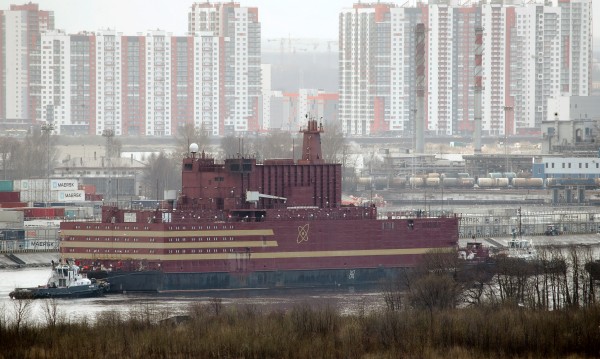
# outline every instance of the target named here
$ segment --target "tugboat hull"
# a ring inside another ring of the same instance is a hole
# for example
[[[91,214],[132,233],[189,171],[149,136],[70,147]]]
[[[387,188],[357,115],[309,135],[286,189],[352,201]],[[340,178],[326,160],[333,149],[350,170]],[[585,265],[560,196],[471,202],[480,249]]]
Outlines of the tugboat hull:
[[[35,287],[31,288],[17,288],[8,295],[13,299],[30,299],[53,298],[75,298],[94,297],[103,295],[106,289],[104,286],[96,284],[90,284],[92,285],[75,286],[64,288]]]

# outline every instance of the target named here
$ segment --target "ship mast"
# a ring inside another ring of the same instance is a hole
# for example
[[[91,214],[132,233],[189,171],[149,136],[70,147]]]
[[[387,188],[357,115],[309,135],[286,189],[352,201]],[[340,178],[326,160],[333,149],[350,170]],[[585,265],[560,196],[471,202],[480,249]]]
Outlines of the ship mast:
[[[312,118],[308,118],[307,128],[299,130],[303,135],[302,158],[298,160],[298,164],[321,164],[325,163],[322,156],[321,143],[320,134],[324,132],[322,124],[318,124],[316,120]],[[308,115],[306,115],[307,119]]]

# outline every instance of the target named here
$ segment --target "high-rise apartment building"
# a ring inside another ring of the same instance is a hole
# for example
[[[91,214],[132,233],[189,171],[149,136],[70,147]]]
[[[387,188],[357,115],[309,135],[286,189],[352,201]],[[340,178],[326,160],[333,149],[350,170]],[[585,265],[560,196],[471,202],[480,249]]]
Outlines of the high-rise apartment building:
[[[355,135],[365,135],[384,130],[399,131],[404,134],[411,134],[414,129],[416,78],[414,32],[417,23],[424,23],[426,30],[425,63],[425,132],[440,135],[469,134],[474,131],[475,69],[480,68],[481,87],[482,131],[484,135],[499,136],[521,133],[537,133],[546,112],[548,99],[562,94],[589,95],[591,56],[591,0],[556,0],[459,2],[448,0],[437,0],[410,6],[377,3],[369,4],[361,3],[340,12],[340,63],[339,67],[340,119],[344,133]],[[476,29],[482,29],[482,44],[477,46],[475,37]],[[481,64],[475,64],[477,47],[481,50]]]
[[[220,37],[214,36],[212,32],[195,32],[193,36],[193,83],[190,85],[193,86],[194,127],[201,130],[210,135],[221,135],[225,133],[224,112],[223,69],[223,64],[221,58],[223,41]]]
[[[70,99],[65,99],[70,102],[70,119],[60,126],[60,132],[64,134],[95,134],[96,120],[97,92],[96,83],[97,79],[96,74],[96,35],[93,33],[82,32],[82,33],[70,35],[70,45],[69,66],[68,70],[70,79]]]
[[[510,95],[514,97],[514,109],[516,133],[539,132],[542,121],[546,118],[547,98],[560,96],[560,64],[561,60],[560,49],[560,11],[558,7],[532,3],[519,6],[515,8],[515,23],[516,31],[511,31],[510,46],[514,46],[515,51],[511,53],[510,60],[511,72]]]
[[[146,94],[147,104],[146,102],[145,131],[147,135],[158,136],[170,136],[172,127],[171,118],[171,105],[172,75],[171,61],[172,57],[171,44],[172,35],[159,30],[146,33],[146,59],[145,64]]]
[[[242,7],[237,3],[212,3],[206,2],[193,4],[188,17],[188,30],[190,35],[200,32],[209,32],[218,37],[220,42],[219,62],[221,67],[220,86],[220,114],[218,134],[252,131],[257,131],[259,127],[258,115],[259,111],[259,98],[261,91],[261,28],[258,19],[258,9],[253,7]]]
[[[513,9],[497,3],[481,5],[481,26],[483,30],[483,39],[482,68],[483,72],[482,91],[482,132],[488,135],[497,136],[504,136],[512,126],[507,126],[507,119],[514,113],[508,109],[513,106],[507,98],[509,93],[507,87],[510,73],[507,69],[510,63],[509,58],[511,51],[507,37],[510,14],[514,13]]]
[[[426,129],[431,133],[437,135],[451,135],[453,131],[453,101],[452,103],[454,56],[457,52],[456,46],[456,40],[453,36],[454,10],[446,4],[432,4],[425,8],[425,13],[427,32],[427,74],[428,91],[426,91],[427,110],[426,111],[428,119]]]
[[[170,136],[172,128],[171,117],[171,94],[172,86],[171,77],[172,73],[171,64],[171,35],[160,30],[156,30],[134,36],[121,36],[121,118],[117,122],[118,131],[125,135]]]
[[[477,6],[467,6],[463,7],[454,8],[452,37],[453,39],[452,70],[453,78],[452,105],[452,126],[454,134],[469,134],[473,133],[474,129],[475,108],[474,103],[474,85],[476,42],[476,29],[481,27],[482,16],[481,15],[481,8]]]
[[[28,3],[23,5],[11,5],[9,10],[0,10],[0,124],[4,126],[23,126],[27,127],[37,121],[43,120],[41,110],[41,86],[42,81],[41,66],[41,32],[54,29],[54,12],[40,10],[37,4]]]
[[[295,129],[322,92],[304,90],[291,94],[277,94],[262,86],[260,25],[257,8],[243,7],[233,2],[213,3],[194,3],[188,15],[188,36],[175,36],[159,30],[125,36],[113,30],[68,35],[55,29],[52,11],[41,11],[36,4],[14,5],[0,13],[0,125],[25,127],[44,121],[53,122],[60,133],[69,134],[87,133],[100,135],[109,130],[116,135],[168,136],[177,134],[184,125],[191,124],[210,135],[224,135],[270,128]],[[482,134],[490,136],[537,133],[547,113],[547,99],[567,95],[588,96],[591,88],[592,29],[591,0],[505,0],[461,2],[453,0],[432,0],[427,3],[358,3],[339,13],[339,101],[325,101],[339,107],[339,121],[344,132],[350,135],[366,135],[392,131],[406,135],[414,135],[417,110],[416,50],[415,31],[417,24],[425,24],[423,52],[424,62],[424,130],[433,135],[471,134],[474,130],[475,78],[481,79]],[[273,105],[271,100],[289,107],[289,115],[280,121],[266,113]],[[478,28],[482,35],[475,41]]]
[[[371,4],[359,4],[354,5],[351,9],[343,9],[339,17],[340,31],[339,35],[340,57],[339,68],[340,110],[339,115],[343,132],[350,135],[364,135],[389,130],[389,118],[391,91],[391,9],[396,5],[383,3]]]
[[[557,2],[560,9],[560,39],[561,45],[560,52],[561,56],[560,73],[560,91],[562,95],[581,96],[590,96],[592,78],[591,74],[592,58],[592,34],[593,30],[592,19],[592,0],[562,0]]]
[[[389,130],[409,135],[415,131],[413,127],[415,119],[416,100],[415,55],[415,30],[416,24],[421,22],[421,8],[394,7],[390,9],[391,19],[390,56],[390,93]]]
[[[186,124],[194,124],[194,39],[190,36],[174,36],[171,40],[171,129],[170,131],[172,135],[178,135]]]
[[[58,30],[44,32],[41,36],[41,82],[40,101],[41,119],[50,123],[54,123],[58,131],[60,126],[66,124],[70,119],[71,96],[70,75],[70,37],[63,32]]]
[[[94,131],[96,135],[101,135],[107,131],[111,131],[115,135],[123,135],[121,124],[122,115],[122,63],[121,46],[122,34],[112,30],[103,30],[96,33],[96,125]]]
[[[67,35],[63,32],[58,30],[46,31],[41,36],[41,91],[40,102],[41,120],[53,123],[58,133],[74,135],[79,134],[88,134],[95,121],[95,106],[96,102],[95,91],[95,35],[84,33],[73,35]]]
[[[120,36],[120,68],[115,69],[120,72],[121,85],[119,93],[120,101],[120,111],[114,124],[115,133],[126,135],[140,135],[153,134],[155,129],[153,118],[153,104],[156,95],[162,96],[164,91],[160,84],[156,90],[154,82],[147,76],[154,71],[151,64],[154,57],[147,41],[153,39],[140,34],[136,36]],[[157,68],[157,76],[162,78],[164,62],[161,67]],[[163,123],[161,123],[159,131],[163,129]]]

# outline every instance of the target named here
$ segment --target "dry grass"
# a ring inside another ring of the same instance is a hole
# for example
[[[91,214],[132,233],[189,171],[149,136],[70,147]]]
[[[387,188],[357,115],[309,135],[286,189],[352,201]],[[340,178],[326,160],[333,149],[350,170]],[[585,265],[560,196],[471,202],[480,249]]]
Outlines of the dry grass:
[[[426,310],[382,311],[360,316],[342,316],[334,308],[312,309],[307,305],[298,306],[286,311],[260,311],[255,307],[226,307],[216,300],[208,304],[191,305],[188,316],[180,316],[173,320],[158,320],[157,311],[149,306],[138,308],[125,315],[112,312],[102,313],[93,323],[71,323],[59,322],[52,325],[22,326],[17,329],[10,321],[2,322],[0,329],[0,358],[214,358],[476,358],[583,358],[600,356],[600,308],[596,306],[574,310],[541,311],[505,306],[486,306],[463,309],[449,309],[436,311],[432,314]]]

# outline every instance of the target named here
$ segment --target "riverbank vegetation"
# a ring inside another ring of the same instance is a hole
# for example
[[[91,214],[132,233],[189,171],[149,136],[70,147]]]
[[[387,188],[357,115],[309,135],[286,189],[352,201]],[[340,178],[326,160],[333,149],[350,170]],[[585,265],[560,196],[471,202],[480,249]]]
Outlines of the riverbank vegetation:
[[[151,304],[134,306],[126,313],[104,312],[93,318],[73,320],[65,317],[55,299],[42,301],[43,320],[34,324],[27,319],[32,300],[14,300],[8,307],[0,308],[0,358],[165,358],[515,358],[600,358],[600,306],[597,301],[598,271],[588,249],[583,248],[541,251],[538,260],[525,262],[499,256],[495,261],[466,269],[449,253],[430,253],[420,267],[403,273],[395,281],[383,284],[384,308],[361,307],[350,315],[340,313],[336,307],[308,302],[284,310],[253,306],[226,306],[219,298],[192,304],[185,313],[168,313]]]
[[[192,305],[186,315],[172,317],[166,320],[157,320],[162,316],[151,306],[136,309],[126,314],[111,312],[102,313],[92,322],[81,320],[76,322],[54,321],[52,314],[44,324],[26,326],[22,320],[19,325],[5,315],[0,326],[0,358],[214,358],[524,358],[575,358],[598,357],[600,353],[600,306],[591,306],[577,310],[569,309],[551,311],[531,310],[509,305],[478,306],[461,309],[435,309],[432,316],[428,310],[382,310],[342,316],[332,307],[313,309],[307,304],[294,307],[286,311],[262,311],[253,306],[227,307],[215,300],[208,304]]]

